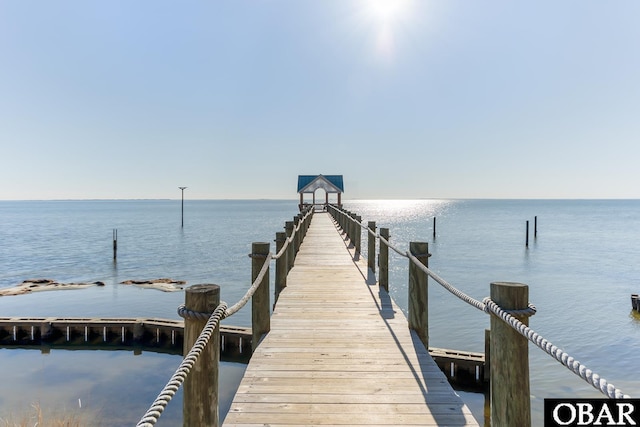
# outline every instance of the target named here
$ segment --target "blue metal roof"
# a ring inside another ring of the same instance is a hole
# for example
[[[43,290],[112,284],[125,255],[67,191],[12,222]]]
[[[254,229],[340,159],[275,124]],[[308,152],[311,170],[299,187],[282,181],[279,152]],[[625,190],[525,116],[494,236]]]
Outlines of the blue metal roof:
[[[342,192],[344,192],[343,177],[342,175],[298,175],[298,187],[297,191],[300,192],[306,187],[314,181],[320,177],[322,177],[328,181]]]

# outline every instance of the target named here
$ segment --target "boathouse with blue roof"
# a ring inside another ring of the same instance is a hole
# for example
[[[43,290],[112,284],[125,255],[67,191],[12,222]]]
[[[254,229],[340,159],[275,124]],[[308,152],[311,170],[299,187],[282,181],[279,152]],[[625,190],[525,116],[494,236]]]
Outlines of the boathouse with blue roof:
[[[298,185],[297,190],[300,196],[299,208],[302,210],[311,204],[315,208],[324,210],[329,203],[330,194],[336,194],[337,199],[334,203],[341,207],[341,194],[344,192],[343,175],[298,175]],[[316,191],[321,189],[325,194],[325,199],[324,203],[316,203]],[[312,202],[305,201],[305,194],[312,194]]]

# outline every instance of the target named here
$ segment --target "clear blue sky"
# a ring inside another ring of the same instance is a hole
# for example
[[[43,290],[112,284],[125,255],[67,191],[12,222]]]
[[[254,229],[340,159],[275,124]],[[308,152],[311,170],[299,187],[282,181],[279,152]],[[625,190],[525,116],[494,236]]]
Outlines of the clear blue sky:
[[[346,199],[367,198],[640,198],[640,3],[636,0],[503,1],[409,0],[167,1],[163,0],[55,1],[0,0],[0,199],[129,198],[180,198],[179,186],[187,186],[186,198],[296,198],[297,174],[343,174]]]

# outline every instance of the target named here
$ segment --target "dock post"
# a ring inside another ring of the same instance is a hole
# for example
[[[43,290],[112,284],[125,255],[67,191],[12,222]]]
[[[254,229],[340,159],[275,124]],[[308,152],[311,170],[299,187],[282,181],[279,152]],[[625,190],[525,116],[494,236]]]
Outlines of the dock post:
[[[295,231],[294,239],[294,257],[296,256],[299,250],[300,242],[300,234],[301,236],[300,230]],[[300,222],[300,216],[298,215],[293,218],[294,230],[295,230],[297,229]]]
[[[490,360],[491,418],[492,426],[521,426],[526,427],[531,425],[530,394],[528,351],[528,340],[495,315],[491,315],[490,324],[491,333],[490,346]],[[496,282],[490,284],[490,295],[492,300],[504,310],[518,310],[528,308],[528,286],[520,283]],[[528,325],[528,316],[516,316],[520,321]]]
[[[380,239],[379,258],[379,286],[385,289],[388,293],[389,288],[388,283],[388,245]],[[380,235],[388,242],[390,237],[388,228],[380,228]]]
[[[428,302],[428,289],[427,274],[423,271],[411,260],[409,260],[409,292],[408,318],[409,328],[416,331],[427,350],[429,347]],[[410,253],[415,257],[427,268],[429,255],[428,243],[424,242],[410,242]]]
[[[287,267],[288,265],[287,271],[289,271],[293,268],[295,256],[294,247],[294,241],[290,242],[286,252],[287,252]],[[293,221],[285,221],[285,232],[288,239],[293,235],[294,225]]]
[[[376,221],[368,221],[368,233],[367,231],[368,238],[368,268],[372,270],[375,275],[376,269],[375,261],[376,255],[376,238],[375,234],[376,230]]]
[[[255,350],[264,334],[268,333],[270,329],[270,312],[269,289],[269,271],[268,269],[252,298],[252,350]],[[252,260],[252,283],[256,280],[265,262],[270,249],[270,244],[267,242],[254,242],[252,245],[252,252],[251,256]]]
[[[355,233],[354,237],[355,243],[355,252],[360,255],[362,249],[361,242],[361,237],[362,233],[361,224],[362,220],[361,216],[357,215],[353,218],[357,221],[354,225],[354,229]]]
[[[288,252],[286,249],[276,261],[275,267],[276,269],[275,279],[274,300],[274,307],[277,302],[278,297],[280,293],[286,286],[286,281],[288,270],[288,262],[287,258]],[[275,241],[276,243],[276,253],[280,253],[281,249],[283,248],[287,238],[285,232],[277,232]]]
[[[354,220],[355,222],[355,214],[348,212],[348,217],[346,221],[347,231],[347,235],[349,239],[351,246],[352,244],[355,248],[354,236],[355,236],[354,230],[355,226]]]
[[[342,230],[345,234],[348,238],[349,236],[349,227],[350,221],[348,220],[349,216],[348,211],[345,209],[340,212],[340,223]]]
[[[526,247],[530,246],[529,245],[529,222],[527,219],[526,224]]]
[[[490,364],[491,356],[490,349],[491,333],[490,329],[485,329],[485,340],[484,345],[485,359],[483,377],[484,382],[490,383]]]
[[[203,350],[184,382],[183,389],[183,426],[188,427],[196,426],[201,427],[219,425],[218,401],[218,386],[219,354],[220,338],[218,325],[211,337],[209,343]],[[220,286],[209,284],[199,284],[187,288],[185,294],[185,309],[197,312],[212,313],[220,302]],[[186,317],[184,323],[184,356],[188,353],[206,324],[208,320],[201,320],[196,318]]]

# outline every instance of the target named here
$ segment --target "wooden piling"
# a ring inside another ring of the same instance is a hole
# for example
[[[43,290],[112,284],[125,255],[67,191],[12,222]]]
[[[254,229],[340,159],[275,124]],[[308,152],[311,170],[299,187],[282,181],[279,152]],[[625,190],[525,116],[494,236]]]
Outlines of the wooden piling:
[[[528,340],[495,315],[491,315],[490,324],[491,333],[490,346],[490,360],[491,378],[490,382],[491,396],[491,418],[492,426],[497,427],[518,426],[527,427],[531,425],[530,394],[528,351]],[[517,283],[495,282],[490,284],[490,295],[492,300],[504,310],[519,310],[528,308],[528,285]],[[518,316],[519,320],[528,326],[528,316]]]
[[[183,426],[188,427],[219,426],[218,403],[218,382],[219,350],[220,342],[218,326],[212,335],[209,343],[203,350],[183,384]],[[185,307],[189,310],[197,312],[212,313],[220,302],[220,286],[209,284],[199,284],[187,288],[185,294]],[[187,317],[184,322],[184,356],[188,354],[206,324],[208,320],[203,320]]]
[[[534,239],[537,238],[537,216],[534,216]]]
[[[436,236],[436,217],[434,217],[433,220],[433,237],[435,240]]]
[[[379,286],[389,292],[388,267],[388,244],[380,240],[379,257]],[[390,237],[388,228],[380,228],[380,235],[388,242]]]
[[[288,247],[286,251],[287,251],[287,272],[293,268],[295,256],[294,248],[294,244],[295,243],[291,242]],[[287,238],[291,237],[294,231],[294,225],[293,221],[285,221],[285,231]]]
[[[490,329],[485,329],[485,336],[484,351],[485,355],[484,372],[483,378],[486,383],[490,383],[490,364],[491,356],[490,347],[491,337],[491,333]]]
[[[423,343],[428,350],[429,346],[428,304],[428,289],[427,274],[424,272],[410,260],[409,263],[409,287],[408,292],[409,296],[408,313],[408,318],[409,328],[415,330]],[[410,242],[410,253],[419,260],[424,266],[428,267],[428,261],[429,255],[427,242]]]
[[[280,293],[286,286],[286,281],[288,270],[288,261],[287,257],[288,251],[285,249],[280,258],[276,260],[275,268],[276,268],[274,292],[274,307],[277,302],[278,297]],[[280,253],[286,242],[287,237],[285,232],[277,232],[275,241],[276,243],[276,253]]]
[[[631,298],[632,309],[637,311],[640,312],[640,298],[638,294],[633,294],[632,293]]]
[[[526,247],[528,247],[529,243],[529,222],[527,219],[526,224]]]
[[[355,253],[360,254],[362,250],[361,242],[362,230],[361,226],[362,218],[361,216],[357,215],[355,215],[354,220],[355,218],[356,222],[354,229],[355,233],[354,237],[355,243]]]
[[[270,328],[270,311],[269,288],[269,271],[268,269],[252,298],[252,349],[255,350],[263,335],[269,332]],[[270,249],[270,244],[267,242],[254,242],[252,245],[252,277],[251,282],[253,283],[259,275]]]
[[[117,229],[113,229],[113,259],[116,260],[117,258]]]
[[[347,225],[348,229],[348,231],[347,235],[348,235],[350,242],[350,246],[351,244],[354,248],[355,246],[355,229],[356,225],[355,222],[355,218],[356,214],[350,212],[348,213],[349,217]]]
[[[375,263],[376,253],[376,238],[375,234],[376,230],[376,225],[375,221],[368,221],[368,231],[367,233],[368,237],[368,268],[372,270],[375,275],[376,269]]]
[[[296,256],[299,250],[299,247],[301,243],[300,241],[300,237],[301,235],[298,229],[298,226],[300,222],[300,216],[298,215],[294,217],[293,216],[293,220],[295,235],[294,234],[293,245],[293,249],[294,257]]]

